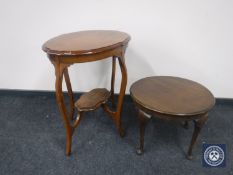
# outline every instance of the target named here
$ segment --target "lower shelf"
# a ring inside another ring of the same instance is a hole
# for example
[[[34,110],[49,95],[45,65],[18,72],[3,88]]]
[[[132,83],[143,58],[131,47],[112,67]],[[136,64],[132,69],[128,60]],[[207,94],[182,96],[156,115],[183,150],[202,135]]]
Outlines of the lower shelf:
[[[91,111],[96,109],[103,104],[106,103],[111,94],[107,89],[103,88],[97,88],[85,93],[76,101],[75,106],[78,110],[79,111]]]

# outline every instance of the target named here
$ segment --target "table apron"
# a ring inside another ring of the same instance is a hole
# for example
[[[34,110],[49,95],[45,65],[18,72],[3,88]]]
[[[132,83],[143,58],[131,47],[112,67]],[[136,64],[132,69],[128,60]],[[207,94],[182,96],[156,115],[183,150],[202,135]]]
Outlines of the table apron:
[[[81,55],[48,55],[49,58],[52,62],[57,60],[58,59],[60,63],[68,64],[81,63],[96,61],[104,59],[115,56],[116,57],[123,57],[124,53],[125,53],[126,45],[122,46],[117,48],[93,54],[93,53]]]

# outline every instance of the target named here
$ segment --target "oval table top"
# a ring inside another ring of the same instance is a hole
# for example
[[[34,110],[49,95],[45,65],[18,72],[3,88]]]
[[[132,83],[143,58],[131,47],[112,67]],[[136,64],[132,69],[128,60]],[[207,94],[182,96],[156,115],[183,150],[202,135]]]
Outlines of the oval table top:
[[[194,115],[203,114],[209,111],[213,107],[215,103],[215,99],[211,92],[206,88],[200,84],[193,81],[181,78],[176,77],[164,76],[156,76],[152,77],[148,77],[140,80],[136,82],[131,86],[130,91],[131,96],[135,102],[147,109],[158,113],[165,114],[183,116],[189,116]]]
[[[74,55],[91,54],[101,52],[106,50],[113,49],[122,45],[126,45],[130,39],[130,36],[124,32],[108,30],[91,30],[87,31],[83,31],[65,34],[56,37],[49,40],[43,44],[42,48],[46,53],[54,55]]]

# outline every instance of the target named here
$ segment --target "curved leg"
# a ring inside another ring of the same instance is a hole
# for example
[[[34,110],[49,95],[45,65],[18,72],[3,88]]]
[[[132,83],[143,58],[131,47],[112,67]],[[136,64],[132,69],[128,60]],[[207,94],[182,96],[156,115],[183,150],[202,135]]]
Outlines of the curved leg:
[[[76,128],[79,124],[81,120],[83,112],[79,111],[78,110],[78,114],[73,124],[73,128]]]
[[[68,92],[70,107],[70,112],[69,116],[72,120],[73,118],[75,109],[74,105],[74,101],[72,87],[70,81],[68,70],[67,66],[64,70],[64,76]]]
[[[194,128],[195,126],[191,141],[187,155],[187,157],[190,161],[192,158],[192,153],[193,147],[201,130],[204,124],[207,120],[208,116],[208,114],[205,114],[202,118],[196,121],[194,119]]]
[[[116,63],[116,58],[117,57],[113,56],[112,61],[112,70],[111,85],[111,95],[112,107],[115,107],[114,95],[114,91],[115,79]]]
[[[143,114],[145,113],[140,110],[138,110],[138,116],[140,128],[140,144],[138,149],[137,150],[137,154],[139,155],[143,154],[144,144],[144,139],[145,129],[148,118],[149,117],[147,117]]]
[[[57,103],[59,107],[60,112],[62,115],[62,119],[63,117],[64,124],[66,131],[66,155],[70,155],[71,151],[72,133],[72,129],[69,122],[69,118],[68,118],[64,102],[64,99],[62,89],[62,83],[64,70],[66,69],[67,65],[60,64],[58,61],[54,63],[55,68],[56,80],[55,89],[56,87],[56,95]]]
[[[115,120],[117,129],[120,135],[120,136],[124,136],[124,132],[121,126],[121,114],[123,102],[124,97],[126,88],[127,80],[127,71],[125,63],[124,56],[120,56],[122,57],[118,57],[119,63],[121,70],[122,77],[120,91],[118,99],[116,112],[115,115]]]

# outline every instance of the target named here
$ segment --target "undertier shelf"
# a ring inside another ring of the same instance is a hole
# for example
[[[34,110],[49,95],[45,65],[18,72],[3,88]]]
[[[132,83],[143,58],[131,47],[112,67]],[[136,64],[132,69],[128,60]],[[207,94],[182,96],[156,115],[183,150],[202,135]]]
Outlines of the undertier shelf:
[[[102,105],[102,104],[106,103],[111,94],[107,89],[103,88],[97,88],[85,93],[76,101],[75,106],[78,110],[79,111],[91,111],[96,109]]]

